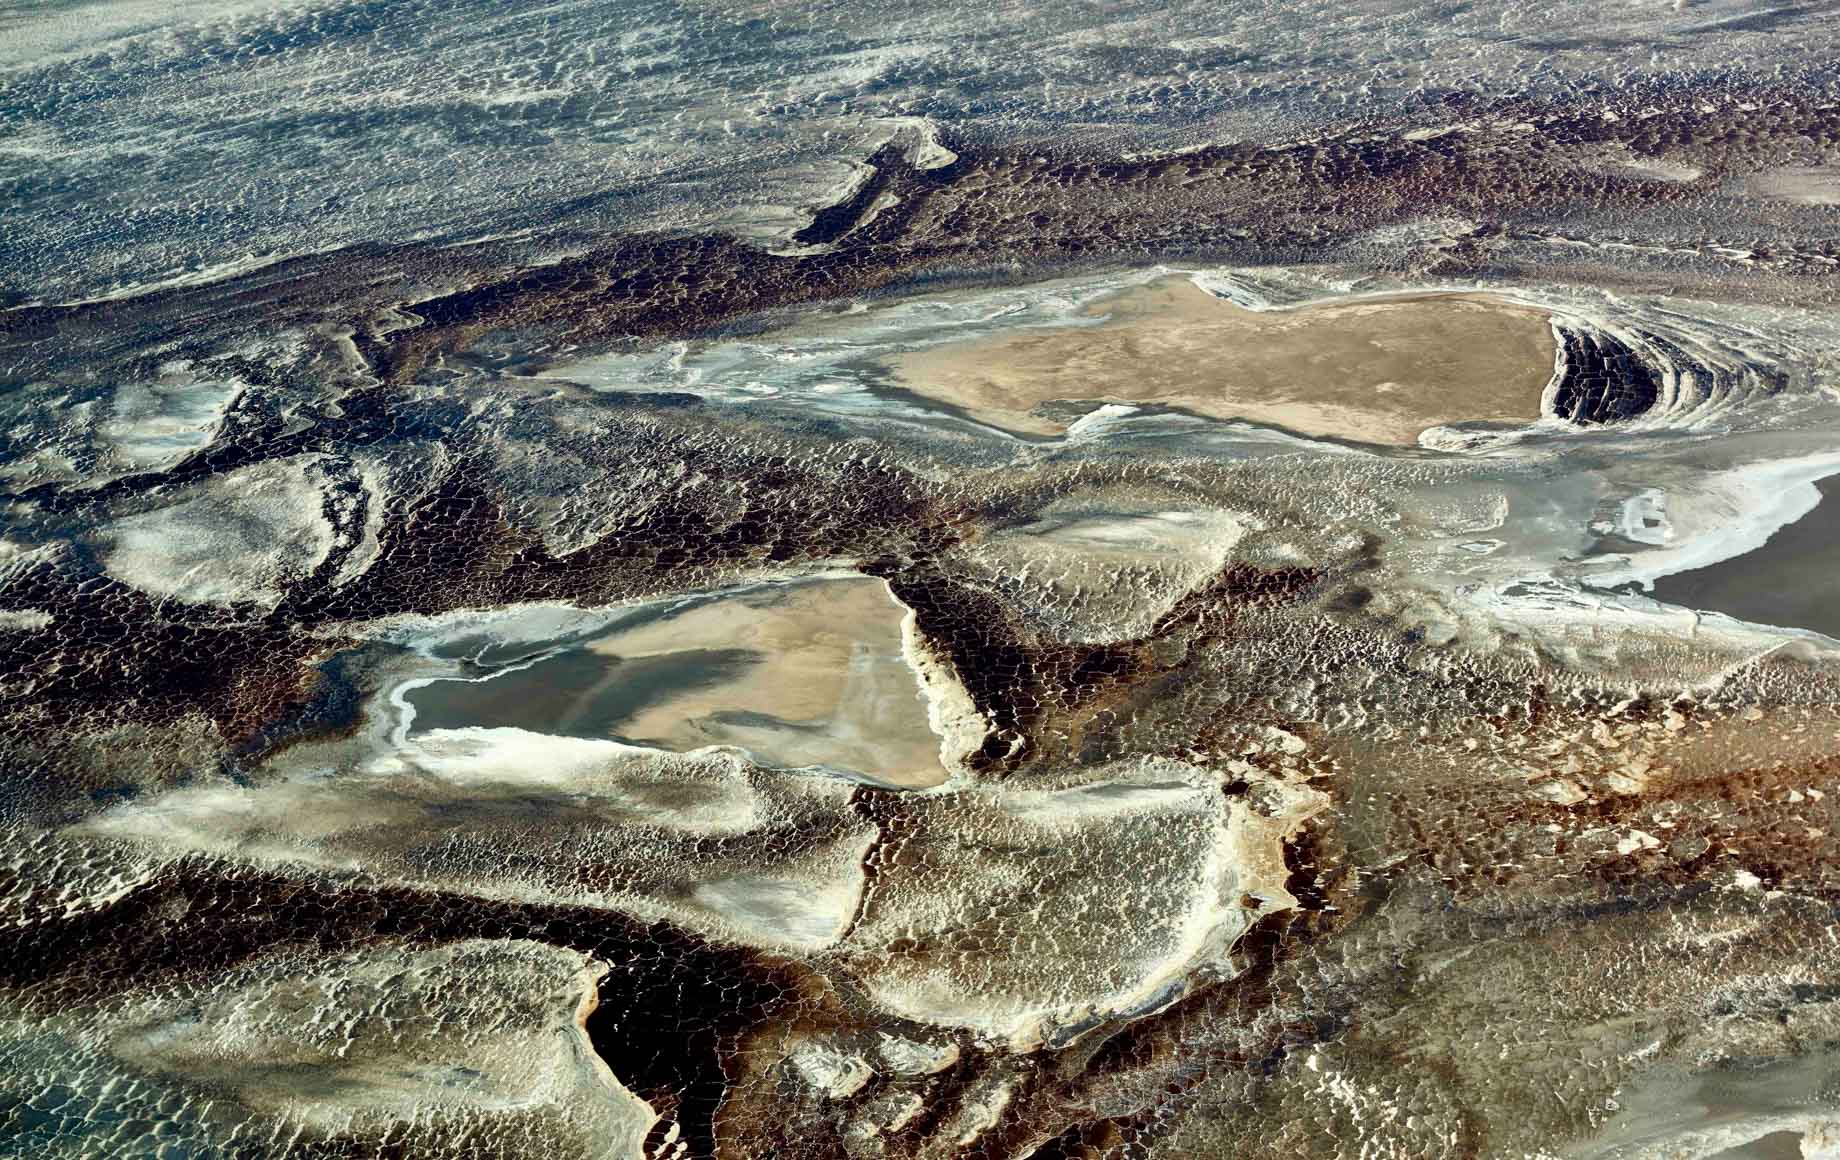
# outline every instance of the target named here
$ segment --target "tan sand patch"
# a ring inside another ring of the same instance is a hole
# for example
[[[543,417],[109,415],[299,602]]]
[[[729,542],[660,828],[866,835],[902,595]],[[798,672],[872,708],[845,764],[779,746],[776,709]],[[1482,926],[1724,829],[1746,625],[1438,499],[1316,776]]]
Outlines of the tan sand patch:
[[[771,658],[719,687],[686,692],[651,705],[623,724],[620,732],[636,740],[679,751],[714,744],[738,745],[771,764],[790,766],[821,764],[857,770],[906,786],[934,785],[946,779],[940,756],[941,738],[931,730],[916,674],[903,655],[902,626],[905,611],[879,579],[857,578],[806,583],[766,594],[702,605],[655,623],[609,636],[591,646],[595,651],[630,659],[703,648],[746,649]]]
[[[1552,376],[1555,344],[1547,317],[1539,310],[1479,295],[1418,295],[1314,305],[1284,311],[1250,311],[1209,295],[1182,276],[1130,290],[1088,309],[1108,319],[1088,328],[1036,330],[937,347],[896,356],[888,363],[905,388],[1012,431],[1058,435],[1066,425],[1032,412],[1042,403],[1056,400],[1161,403],[1212,416],[1274,424],[1308,435],[1410,445],[1424,429],[1459,420],[1522,422],[1538,417],[1541,394]]]

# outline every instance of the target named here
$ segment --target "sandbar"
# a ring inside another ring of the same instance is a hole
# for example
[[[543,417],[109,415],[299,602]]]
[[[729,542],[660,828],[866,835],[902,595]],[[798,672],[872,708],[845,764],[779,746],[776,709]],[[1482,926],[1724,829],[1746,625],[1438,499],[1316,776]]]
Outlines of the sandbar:
[[[1555,340],[1547,315],[1538,309],[1479,294],[1413,294],[1255,312],[1217,298],[1184,277],[1169,277],[1121,293],[1087,308],[1105,321],[1085,327],[1038,329],[927,348],[892,357],[887,364],[900,385],[914,394],[953,406],[990,425],[1027,434],[1058,435],[1067,423],[1035,409],[1058,400],[1168,405],[1212,417],[1267,423],[1305,435],[1411,446],[1425,429],[1457,421],[1526,422],[1535,419],[1554,368]]]

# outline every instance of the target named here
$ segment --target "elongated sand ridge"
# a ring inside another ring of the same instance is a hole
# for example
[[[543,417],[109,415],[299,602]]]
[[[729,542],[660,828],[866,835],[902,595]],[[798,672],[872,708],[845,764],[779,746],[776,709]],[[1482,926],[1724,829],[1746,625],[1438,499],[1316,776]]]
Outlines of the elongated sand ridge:
[[[1453,294],[1415,295],[1267,311],[1248,310],[1208,294],[1185,277],[1172,277],[1130,290],[1088,309],[1106,320],[1090,327],[1042,330],[934,347],[897,356],[890,365],[903,387],[1007,430],[1053,436],[1067,427],[1035,409],[1057,399],[1167,404],[1210,416],[1273,424],[1307,435],[1409,446],[1427,428],[1458,421],[1526,422],[1538,416],[1542,392],[1554,373],[1554,338],[1544,312],[1487,296]]]

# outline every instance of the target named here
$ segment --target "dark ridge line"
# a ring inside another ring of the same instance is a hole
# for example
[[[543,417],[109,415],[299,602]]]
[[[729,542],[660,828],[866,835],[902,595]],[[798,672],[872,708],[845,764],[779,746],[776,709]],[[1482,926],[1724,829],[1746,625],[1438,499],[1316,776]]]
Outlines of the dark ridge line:
[[[792,241],[802,245],[818,245],[831,243],[846,234],[858,224],[874,202],[894,180],[896,166],[901,162],[901,150],[892,143],[883,147],[866,160],[871,172],[843,200],[818,210],[808,225],[792,235]]]
[[[1367,135],[1398,136],[1412,129],[1449,127],[1461,120],[1483,118],[1526,121],[1558,132],[1560,141],[1647,140],[1643,126],[1678,124],[1701,125],[1734,115],[1754,118],[1789,111],[1824,111],[1822,104],[1840,101],[1840,66],[1812,62],[1765,78],[1735,64],[1683,73],[1605,79],[1584,77],[1576,89],[1539,98],[1448,90],[1424,93],[1411,105],[1333,123],[1306,142],[1226,141],[1121,161],[1111,145],[1072,138],[1033,140],[1016,138],[977,124],[937,126],[938,137],[961,158],[927,174],[966,169],[966,155],[1050,158],[1075,163],[1109,162],[1128,167],[1243,151],[1256,154],[1288,149],[1310,149]],[[25,303],[25,290],[0,287],[0,314],[0,335],[13,334],[36,323],[83,315],[107,315],[197,296],[288,282],[293,272],[339,263],[492,244],[453,231],[421,244],[364,239],[335,249],[283,257],[270,264],[214,282],[156,287],[124,296],[60,303]],[[1659,116],[1608,122],[1600,116],[1603,110],[1638,111],[1660,104]],[[596,191],[574,200],[593,205],[621,191]],[[1713,94],[1724,103],[1702,112],[1699,104]]]
[[[565,303],[576,338],[696,332],[753,312],[865,292],[942,263],[1212,256],[1228,260],[1273,260],[1290,250],[1302,261],[1372,228],[1440,208],[1493,217],[1504,210],[1499,194],[1483,186],[1508,182],[1509,209],[1588,201],[1648,206],[1709,196],[1700,184],[1640,182],[1571,165],[1567,149],[1621,142],[1640,153],[1727,149],[1730,127],[1757,124],[1767,140],[1840,140],[1840,113],[1785,100],[1766,109],[1700,114],[1680,107],[1652,118],[1608,120],[1583,113],[1543,117],[1531,150],[1493,130],[1458,131],[1416,140],[1397,133],[1374,140],[1345,135],[1268,147],[1239,143],[1129,160],[1044,150],[965,151],[944,171],[919,171],[883,150],[874,177],[848,199],[821,212],[803,236],[843,239],[823,254],[776,255],[724,235],[630,236],[599,252],[414,305],[426,326],[392,336],[387,375],[411,377],[423,358],[485,329],[512,324],[541,302],[552,315]],[[867,205],[886,192],[901,200],[858,229]],[[1197,199],[1197,209],[1158,213],[1159,199]]]

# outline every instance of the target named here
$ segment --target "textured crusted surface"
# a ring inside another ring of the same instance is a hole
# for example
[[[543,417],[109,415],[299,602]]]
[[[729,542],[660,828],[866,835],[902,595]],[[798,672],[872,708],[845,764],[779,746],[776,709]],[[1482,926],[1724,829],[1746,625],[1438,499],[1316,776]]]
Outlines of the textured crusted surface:
[[[1708,592],[1833,571],[1832,545],[1804,528],[1840,466],[1833,293],[1840,116],[1828,12],[1711,2],[1653,14],[1588,6],[1114,6],[1049,12],[708,5],[237,4],[173,17],[114,2],[0,16],[0,107],[21,130],[0,151],[9,204],[0,357],[0,1154],[80,1157],[1472,1157],[1825,1155],[1838,1139],[1840,645],[1780,600],[1781,625],[1661,602],[1675,573],[1717,574]]]

